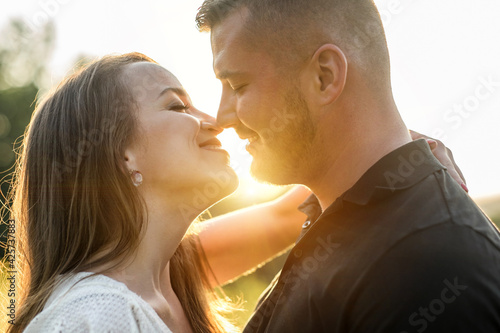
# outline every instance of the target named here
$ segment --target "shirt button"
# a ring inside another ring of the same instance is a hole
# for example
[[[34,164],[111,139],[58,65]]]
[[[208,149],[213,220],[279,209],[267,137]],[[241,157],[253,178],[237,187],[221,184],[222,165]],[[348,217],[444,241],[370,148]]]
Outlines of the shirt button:
[[[310,221],[306,221],[303,225],[302,227],[303,229],[307,229],[311,224],[311,222]]]

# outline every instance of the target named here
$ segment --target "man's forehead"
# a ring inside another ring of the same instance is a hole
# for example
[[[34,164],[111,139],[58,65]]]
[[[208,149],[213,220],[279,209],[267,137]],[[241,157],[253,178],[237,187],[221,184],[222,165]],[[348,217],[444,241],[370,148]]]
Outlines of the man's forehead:
[[[237,79],[247,77],[253,73],[268,67],[273,64],[268,53],[262,50],[254,50],[244,47],[235,47],[233,45],[216,52],[214,52],[213,65],[214,72],[218,80]]]
[[[236,63],[239,57],[247,55],[251,51],[249,47],[249,39],[246,33],[244,24],[247,14],[245,9],[236,10],[227,17],[220,23],[215,26],[211,31],[211,43],[213,55],[213,64],[215,72],[222,71],[236,71],[229,68],[231,63]]]
[[[233,77],[238,73],[241,74],[241,70],[238,70],[238,65],[240,62],[236,54],[235,54],[229,50],[223,50],[217,53],[214,52],[213,65],[213,69],[216,76],[218,80],[224,80]]]
[[[214,25],[211,29],[211,36],[212,44],[220,39],[231,39],[240,34],[247,27],[245,25],[250,14],[247,8],[243,7],[244,8],[239,8],[232,11],[224,18],[218,23]]]

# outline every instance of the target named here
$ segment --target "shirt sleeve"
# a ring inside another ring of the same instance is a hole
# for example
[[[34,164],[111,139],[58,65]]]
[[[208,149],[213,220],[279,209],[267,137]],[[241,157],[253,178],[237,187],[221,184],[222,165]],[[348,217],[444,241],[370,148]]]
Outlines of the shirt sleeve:
[[[500,274],[500,249],[485,237],[472,229],[447,224],[434,227],[430,230],[424,230],[408,236],[393,247],[371,265],[357,281],[356,286],[351,293],[343,315],[343,331],[354,333],[368,332],[423,333],[453,332],[458,333],[487,333],[500,332],[500,285],[498,281]]]

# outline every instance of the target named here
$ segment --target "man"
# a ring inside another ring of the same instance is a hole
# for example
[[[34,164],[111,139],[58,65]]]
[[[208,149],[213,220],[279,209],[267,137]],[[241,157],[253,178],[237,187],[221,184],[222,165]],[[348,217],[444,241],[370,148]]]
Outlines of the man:
[[[380,17],[372,0],[205,0],[196,17],[200,30],[210,31],[215,73],[224,86],[217,120],[223,127],[233,127],[241,138],[250,140],[247,149],[253,155],[252,171],[257,178],[275,184],[304,184],[315,193],[302,207],[309,217],[280,274],[266,292],[244,332],[500,332],[500,239],[498,231],[434,157],[425,140],[412,141],[393,100],[390,78],[389,55]]]

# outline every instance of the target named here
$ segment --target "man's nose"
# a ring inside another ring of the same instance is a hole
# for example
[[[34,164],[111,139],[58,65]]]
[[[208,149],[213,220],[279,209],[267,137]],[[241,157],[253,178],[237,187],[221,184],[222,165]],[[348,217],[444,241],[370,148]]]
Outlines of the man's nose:
[[[217,116],[217,124],[222,127],[225,128],[235,127],[238,124],[239,120],[237,116],[236,109],[236,96],[232,92],[227,89],[223,89],[221,100]]]

